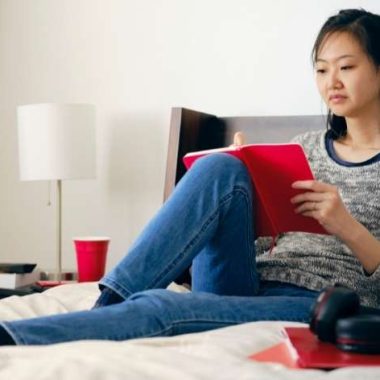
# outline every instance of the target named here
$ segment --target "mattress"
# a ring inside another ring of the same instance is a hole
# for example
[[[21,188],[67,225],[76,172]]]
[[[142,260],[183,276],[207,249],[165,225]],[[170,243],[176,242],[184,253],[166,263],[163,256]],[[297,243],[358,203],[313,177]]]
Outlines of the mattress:
[[[193,379],[269,379],[273,380],[280,379],[332,379],[337,380],[380,379],[380,367],[353,367],[330,371],[289,369],[277,363],[262,363],[251,360],[247,357],[284,340],[283,327],[303,325],[287,322],[254,322],[207,332],[190,334],[173,337],[137,339],[123,342],[101,341],[81,341],[42,346],[22,346],[0,347],[0,379],[68,380],[77,379],[85,380],[146,379],[184,380]],[[15,296],[0,300],[0,318],[5,321],[86,309],[91,307],[99,294],[95,282],[60,286],[41,293],[22,297]],[[172,283],[171,290],[186,291]]]

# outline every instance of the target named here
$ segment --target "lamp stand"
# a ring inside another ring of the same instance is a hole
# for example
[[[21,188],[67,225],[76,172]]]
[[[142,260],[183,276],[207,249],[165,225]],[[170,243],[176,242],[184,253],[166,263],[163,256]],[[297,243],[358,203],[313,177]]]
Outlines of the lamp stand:
[[[57,224],[56,222],[57,230],[57,263],[56,261],[57,266],[56,270],[57,278],[58,281],[62,280],[62,182],[59,178],[57,181]]]
[[[50,281],[55,284],[62,281],[72,281],[77,279],[77,273],[73,271],[68,271],[63,272],[62,265],[62,181],[57,179],[56,186],[56,192],[57,196],[56,205],[57,203],[56,212],[56,254],[57,252],[56,261],[56,267],[55,272],[48,272],[46,271],[41,273],[41,279],[46,281]]]
[[[59,281],[63,280],[62,265],[62,182],[59,178],[56,182],[56,256],[56,267],[55,272],[45,273],[44,274],[46,280]]]

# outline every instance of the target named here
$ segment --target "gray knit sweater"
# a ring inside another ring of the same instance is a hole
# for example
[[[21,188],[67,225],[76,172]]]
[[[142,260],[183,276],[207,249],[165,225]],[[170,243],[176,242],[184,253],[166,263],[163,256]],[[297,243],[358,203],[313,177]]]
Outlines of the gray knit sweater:
[[[268,238],[259,238],[256,243],[258,270],[263,280],[279,281],[293,284],[313,290],[320,290],[328,286],[338,283],[354,290],[359,294],[363,305],[380,308],[380,266],[372,275],[367,275],[359,261],[342,241],[331,235],[322,235],[297,232],[282,234],[270,255],[268,249]],[[316,179],[338,186],[342,199],[350,213],[372,233],[380,241],[380,163],[377,159],[355,166],[346,166],[333,160],[328,153],[325,142],[325,130],[309,132],[298,136],[292,140],[299,143],[303,146]]]

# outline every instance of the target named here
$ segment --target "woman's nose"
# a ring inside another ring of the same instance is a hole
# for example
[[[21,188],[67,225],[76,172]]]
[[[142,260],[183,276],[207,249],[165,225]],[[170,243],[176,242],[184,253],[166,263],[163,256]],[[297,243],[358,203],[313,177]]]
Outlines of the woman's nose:
[[[331,89],[337,88],[341,88],[343,85],[340,79],[338,72],[334,70],[331,70],[328,77],[328,88]]]

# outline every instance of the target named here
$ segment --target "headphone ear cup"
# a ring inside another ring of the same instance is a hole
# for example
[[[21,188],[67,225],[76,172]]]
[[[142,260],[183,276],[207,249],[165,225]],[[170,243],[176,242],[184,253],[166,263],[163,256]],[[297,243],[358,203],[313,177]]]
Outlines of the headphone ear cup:
[[[363,314],[361,315],[355,316],[338,320],[336,326],[336,344],[338,348],[344,351],[366,354],[380,354],[380,315],[375,315]]]
[[[318,297],[314,304],[312,306],[310,312],[310,316],[309,329],[316,335],[318,335],[318,331],[319,327],[318,325],[320,317],[321,310],[325,308],[326,303],[328,300],[329,294],[333,291],[333,287],[330,287],[321,292]]]
[[[356,314],[359,312],[360,302],[359,297],[355,292],[343,287],[330,287],[321,293],[311,311],[310,330],[317,335],[320,340],[333,343],[335,342],[335,330],[338,319],[348,317]]]

